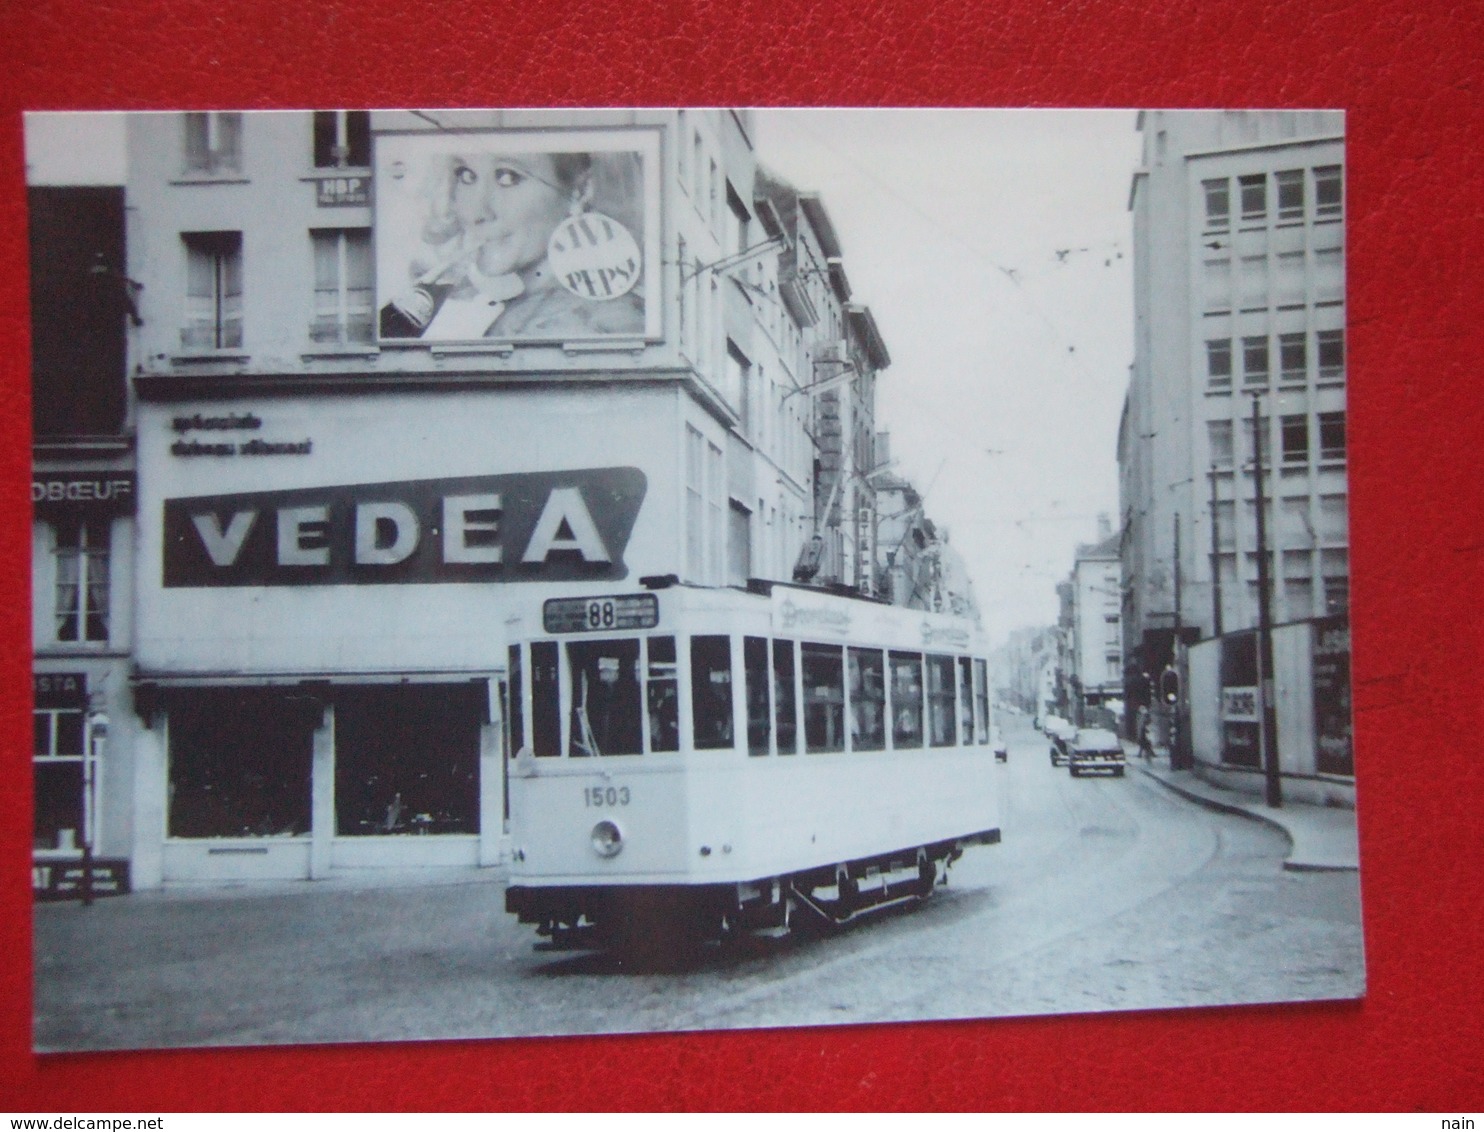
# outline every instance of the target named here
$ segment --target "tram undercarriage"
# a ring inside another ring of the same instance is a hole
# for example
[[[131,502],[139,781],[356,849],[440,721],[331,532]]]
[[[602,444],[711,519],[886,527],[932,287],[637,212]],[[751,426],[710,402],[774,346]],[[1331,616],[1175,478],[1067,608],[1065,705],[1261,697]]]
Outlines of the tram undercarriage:
[[[514,885],[506,890],[506,911],[535,926],[546,950],[611,950],[625,954],[654,956],[755,933],[782,935],[798,932],[827,933],[889,908],[920,903],[946,882],[949,867],[969,845],[999,843],[999,830],[991,830],[972,836],[755,881],[732,884],[533,887]]]

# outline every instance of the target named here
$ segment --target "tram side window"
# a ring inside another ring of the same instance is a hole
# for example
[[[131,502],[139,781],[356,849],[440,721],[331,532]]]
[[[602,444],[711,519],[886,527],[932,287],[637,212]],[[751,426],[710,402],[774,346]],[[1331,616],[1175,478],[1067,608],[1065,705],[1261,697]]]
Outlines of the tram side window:
[[[536,757],[554,757],[560,755],[559,659],[557,642],[544,641],[531,643],[532,725],[532,747]]]
[[[843,649],[839,646],[804,643],[801,647],[806,751],[810,753],[840,752],[844,750],[844,676]]]
[[[960,656],[958,660],[959,680],[959,692],[958,701],[960,716],[959,734],[964,745],[969,745],[974,742],[975,730],[974,722],[972,665],[970,658]]]
[[[859,751],[878,751],[884,749],[884,728],[885,692],[883,654],[877,650],[851,648],[848,652],[848,666],[850,697],[852,716],[852,749]]]
[[[791,755],[797,753],[797,707],[795,691],[795,649],[793,641],[774,640],[773,645],[773,661],[774,701],[778,751],[782,755]]]
[[[648,686],[647,695],[650,735],[650,750],[654,752],[675,752],[679,750],[678,698],[678,676],[675,639],[672,635],[648,638]]]
[[[954,659],[950,656],[931,656],[927,657],[929,725],[930,744],[936,747],[956,745],[956,736]]]
[[[638,675],[639,643],[637,639],[573,641],[567,645],[572,707],[569,749],[569,757],[635,755],[642,753],[641,698]]]
[[[521,750],[525,742],[524,731],[523,690],[520,645],[511,645],[508,651],[509,658],[507,679],[508,693],[507,715],[510,735],[509,751],[512,758]]]
[[[890,653],[893,726],[893,745],[899,749],[921,748],[923,744],[923,705],[922,656],[918,653],[894,652]]]
[[[770,754],[771,724],[771,705],[769,695],[770,676],[769,671],[768,643],[765,638],[745,637],[743,644],[745,689],[747,708],[748,753],[752,756],[764,756]]]
[[[694,729],[694,745],[696,749],[721,749],[733,746],[732,681],[729,638],[723,635],[691,637],[691,692]]]
[[[990,739],[989,730],[990,723],[988,686],[987,681],[987,662],[983,659],[974,659],[976,729],[977,741],[980,745],[987,745]]]

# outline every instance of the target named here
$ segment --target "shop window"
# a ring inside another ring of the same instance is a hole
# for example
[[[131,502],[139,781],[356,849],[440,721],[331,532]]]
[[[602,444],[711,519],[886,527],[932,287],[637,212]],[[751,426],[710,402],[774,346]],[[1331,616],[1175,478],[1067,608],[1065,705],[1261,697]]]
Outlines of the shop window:
[[[1267,179],[1265,174],[1242,176],[1238,180],[1241,217],[1244,222],[1255,222],[1265,220],[1267,215]]]
[[[1346,459],[1346,437],[1345,416],[1343,412],[1318,413],[1320,452],[1320,459],[1324,461],[1342,461]]]
[[[59,522],[55,528],[55,616],[56,638],[59,642],[107,643],[109,630],[110,525],[106,519],[83,519]]]
[[[764,756],[770,753],[772,713],[769,692],[771,679],[767,639],[758,637],[745,637],[743,642],[744,678],[747,712],[748,753],[753,756]]]
[[[1275,173],[1278,214],[1279,221],[1303,220],[1305,208],[1304,195],[1305,170],[1288,170]]]
[[[524,724],[524,688],[522,678],[521,649],[519,645],[511,645],[508,650],[508,671],[507,678],[509,690],[507,708],[507,718],[510,738],[509,745],[509,753],[512,758],[521,751],[525,743]]]
[[[806,751],[810,753],[840,752],[844,750],[844,674],[843,649],[839,646],[804,643],[801,647]]]
[[[535,757],[557,757],[560,753],[560,722],[559,657],[557,643],[548,641],[537,641],[530,645],[531,663],[532,747]]]
[[[584,640],[567,643],[567,654],[571,709],[568,756],[573,757],[635,755],[642,753],[641,693],[638,674],[639,644],[637,639]]]
[[[976,734],[979,745],[986,745],[990,742],[989,721],[989,694],[987,670],[987,661],[975,658],[974,662]]]
[[[1212,390],[1230,389],[1233,371],[1232,344],[1230,338],[1206,341],[1208,385]]]
[[[315,274],[313,317],[310,327],[310,339],[316,343],[345,344],[370,342],[374,336],[372,260],[369,229],[320,229],[311,231]]]
[[[201,689],[180,695],[169,710],[169,795],[168,835],[177,838],[280,837],[306,835],[310,829],[313,736],[322,719],[322,705],[312,697],[268,689]]]
[[[1281,419],[1282,460],[1284,464],[1297,465],[1307,464],[1309,457],[1309,423],[1307,415],[1284,415]]]
[[[954,666],[952,657],[929,655],[927,659],[927,692],[930,744],[935,747],[952,746],[957,743],[956,732]]]
[[[182,345],[187,349],[210,349],[239,348],[243,345],[242,236],[238,231],[188,232],[182,235],[187,257],[187,278],[185,324],[182,329]]]
[[[487,716],[487,684],[477,681],[460,684],[388,685],[345,688],[337,691],[335,707],[335,790],[336,830],[339,835],[471,834],[479,831],[479,762],[481,725]]]
[[[848,655],[849,696],[852,720],[851,733],[851,746],[853,751],[879,751],[885,748],[885,682],[883,653],[878,650],[849,648]]]
[[[891,683],[891,699],[893,723],[893,746],[899,749],[920,748],[923,744],[923,713],[924,705],[921,654],[892,651],[890,655]]]
[[[1226,229],[1230,223],[1230,193],[1229,180],[1224,178],[1203,181],[1206,221],[1206,228],[1211,229]]]
[[[972,668],[969,658],[958,657],[959,687],[958,693],[959,727],[958,733],[963,744],[972,744],[974,736]]]
[[[1317,332],[1317,346],[1319,377],[1320,381],[1334,381],[1343,380],[1345,367],[1345,347],[1343,330],[1329,330]]]
[[[1242,338],[1244,386],[1266,386],[1269,382],[1270,374],[1269,342],[1266,336],[1252,336]]]
[[[720,635],[692,636],[690,644],[690,675],[695,749],[723,749],[733,746],[732,682],[730,638]]]
[[[1228,468],[1232,466],[1233,458],[1233,438],[1232,423],[1227,420],[1207,421],[1209,456],[1211,468]]]
[[[240,173],[242,169],[241,152],[241,139],[243,116],[240,112],[188,112],[183,115],[185,132],[185,168],[187,173],[217,176]]]
[[[313,163],[316,168],[370,167],[371,162],[370,151],[371,145],[370,116],[368,111],[316,111],[313,116]]]
[[[33,714],[34,737],[34,764],[33,849],[40,851],[78,851],[87,839],[87,805],[84,799],[85,783],[85,739],[84,714],[81,709],[37,709]]]
[[[679,751],[678,690],[678,674],[675,637],[671,636],[656,636],[648,639],[647,710],[649,715],[650,751],[669,753]]]
[[[1304,384],[1307,379],[1307,356],[1306,335],[1300,332],[1279,335],[1279,343],[1280,379],[1283,384]]]
[[[778,752],[782,755],[791,755],[797,753],[797,706],[795,686],[795,646],[793,641],[775,640],[772,645],[773,695]]]
[[[1343,182],[1341,166],[1316,167],[1313,171],[1314,182],[1315,214],[1318,219],[1334,219],[1342,216],[1343,202]]]

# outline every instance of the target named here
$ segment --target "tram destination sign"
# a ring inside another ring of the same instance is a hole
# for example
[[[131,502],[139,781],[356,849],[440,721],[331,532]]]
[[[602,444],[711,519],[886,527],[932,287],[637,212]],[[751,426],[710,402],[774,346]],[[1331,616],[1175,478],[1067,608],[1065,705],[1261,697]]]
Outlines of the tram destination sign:
[[[548,599],[543,606],[543,622],[545,631],[551,633],[566,633],[648,629],[658,625],[658,603],[655,594]]]

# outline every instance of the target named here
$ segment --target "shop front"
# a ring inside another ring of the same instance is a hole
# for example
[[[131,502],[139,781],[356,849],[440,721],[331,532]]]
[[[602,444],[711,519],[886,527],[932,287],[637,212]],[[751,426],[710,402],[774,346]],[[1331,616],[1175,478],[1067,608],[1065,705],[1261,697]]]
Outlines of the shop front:
[[[680,502],[676,490],[681,404],[675,385],[657,382],[595,397],[577,388],[283,398],[234,409],[145,399],[141,408],[139,614],[135,706],[142,727],[136,742],[137,886],[189,879],[316,878],[351,869],[492,865],[499,862],[505,828],[505,627],[513,602],[633,588],[640,574],[672,571],[678,555]]]

